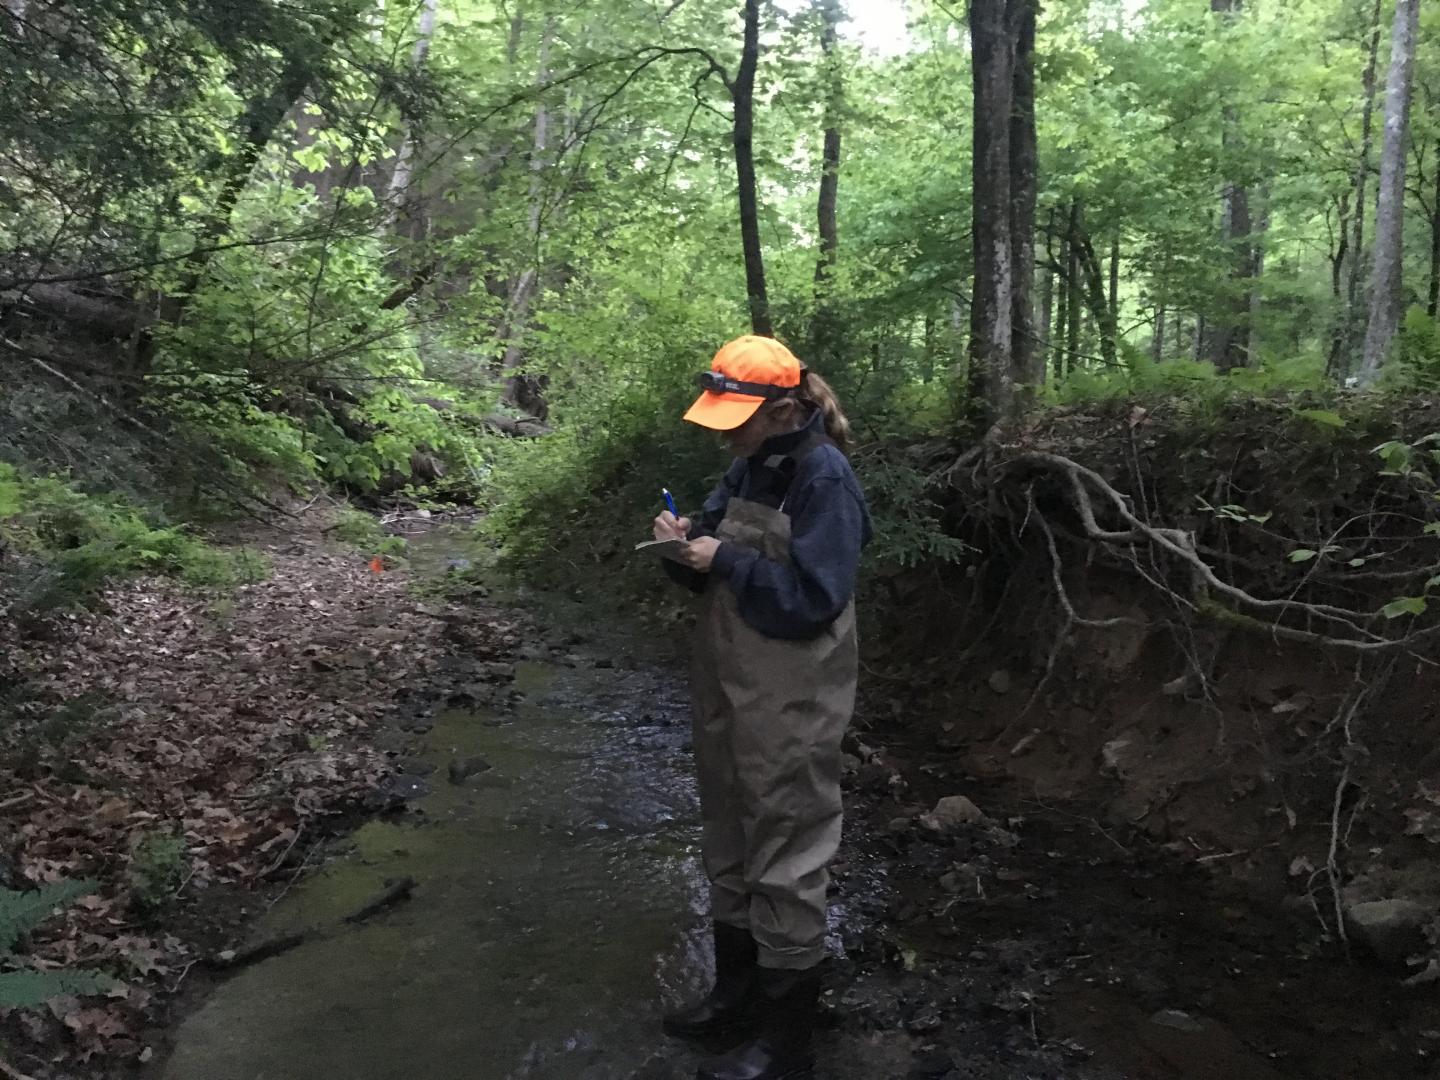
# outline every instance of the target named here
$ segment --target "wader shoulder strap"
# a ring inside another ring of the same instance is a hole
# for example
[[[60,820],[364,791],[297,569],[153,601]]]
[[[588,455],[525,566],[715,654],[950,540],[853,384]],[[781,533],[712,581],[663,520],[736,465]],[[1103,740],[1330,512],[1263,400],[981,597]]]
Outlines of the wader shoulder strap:
[[[822,447],[836,445],[826,434],[814,433],[788,453],[773,455],[767,458],[758,466],[752,468],[745,498],[780,510],[787,499],[790,487],[803,461]]]

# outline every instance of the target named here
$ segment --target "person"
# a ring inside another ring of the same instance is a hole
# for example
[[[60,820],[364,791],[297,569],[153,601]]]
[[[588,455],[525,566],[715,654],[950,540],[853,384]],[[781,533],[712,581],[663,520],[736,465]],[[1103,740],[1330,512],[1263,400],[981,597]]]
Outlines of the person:
[[[680,565],[665,564],[673,577],[703,594],[692,669],[694,747],[702,811],[702,858],[711,886],[715,982],[705,999],[664,1019],[671,1035],[710,1041],[727,1034],[747,1039],[730,1052],[700,1065],[699,1080],[772,1080],[813,1075],[812,1033],[817,1013],[826,926],[827,866],[837,850],[841,829],[841,739],[853,711],[858,660],[853,597],[860,554],[872,533],[867,503],[844,452],[850,427],[831,388],[777,340],[749,335],[723,345],[700,380],[703,391],[684,419],[720,432],[735,460],[694,520],[663,512],[653,523],[656,539],[687,538]]]

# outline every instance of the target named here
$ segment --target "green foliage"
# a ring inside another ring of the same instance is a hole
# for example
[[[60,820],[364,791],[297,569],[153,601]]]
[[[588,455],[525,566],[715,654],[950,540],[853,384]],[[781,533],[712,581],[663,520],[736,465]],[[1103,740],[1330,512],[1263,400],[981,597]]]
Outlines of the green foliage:
[[[347,505],[341,512],[338,522],[330,528],[330,533],[336,540],[356,548],[369,555],[403,556],[408,548],[407,541],[402,537],[385,534],[375,516]]]
[[[152,912],[166,906],[184,881],[189,869],[184,836],[177,832],[157,830],[146,833],[134,844],[126,871],[126,877],[135,904],[141,911]]]
[[[912,566],[923,561],[957,562],[972,548],[948,533],[940,520],[940,509],[930,496],[932,489],[931,477],[912,464],[874,453],[857,461],[857,472],[865,488],[874,519],[876,538],[867,552],[868,558],[882,564]]]
[[[94,883],[86,881],[67,880],[50,884],[36,890],[20,892],[0,888],[0,953],[12,953],[22,936],[38,926],[51,916],[54,910],[79,897],[94,892]]]
[[[1401,326],[1396,359],[1382,371],[1381,388],[1396,392],[1433,392],[1440,388],[1440,322],[1430,317],[1422,308],[1413,307],[1408,310]]]
[[[0,888],[0,960],[12,954],[24,935],[47,921],[57,909],[79,897],[94,892],[94,883],[82,881],[59,881],[28,892]],[[0,971],[0,1008],[19,1008],[35,1006],[62,994],[81,995],[103,993],[115,983],[101,973],[81,970],[40,971],[28,970]]]
[[[226,553],[216,550],[181,528],[152,521],[139,509],[117,498],[86,495],[58,476],[20,477],[11,469],[0,477],[0,498],[6,498],[9,513],[0,513],[0,540],[31,560],[20,593],[21,609],[39,611],[92,601],[109,580],[142,574],[174,576],[197,588],[224,588],[261,579],[269,570],[264,556],[254,552]]]

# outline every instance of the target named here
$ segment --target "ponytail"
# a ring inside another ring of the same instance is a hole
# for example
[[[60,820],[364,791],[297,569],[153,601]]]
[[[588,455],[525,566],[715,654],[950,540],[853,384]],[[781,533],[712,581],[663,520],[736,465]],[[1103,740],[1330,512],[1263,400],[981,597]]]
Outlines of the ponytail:
[[[800,387],[797,396],[799,401],[823,412],[826,435],[843,451],[847,451],[851,437],[851,426],[842,409],[839,400],[830,385],[819,375],[807,369],[802,372]]]

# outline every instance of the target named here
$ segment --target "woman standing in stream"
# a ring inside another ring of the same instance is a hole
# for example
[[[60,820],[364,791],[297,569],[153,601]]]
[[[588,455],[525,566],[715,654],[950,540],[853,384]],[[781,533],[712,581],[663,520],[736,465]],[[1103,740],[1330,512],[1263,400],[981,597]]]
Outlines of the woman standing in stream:
[[[812,1034],[816,1017],[826,924],[827,869],[841,835],[840,743],[853,711],[858,658],[853,597],[860,552],[872,535],[867,505],[844,451],[850,428],[831,388],[776,340],[746,335],[723,346],[699,381],[704,391],[684,419],[720,432],[735,460],[694,521],[665,512],[655,522],[656,539],[689,539],[669,573],[703,595],[693,661],[694,742],[703,820],[703,859],[711,887],[716,980],[705,999],[664,1019],[667,1032],[685,1038],[747,1037],[735,1050],[700,1065],[699,1080],[779,1080],[813,1075]]]

